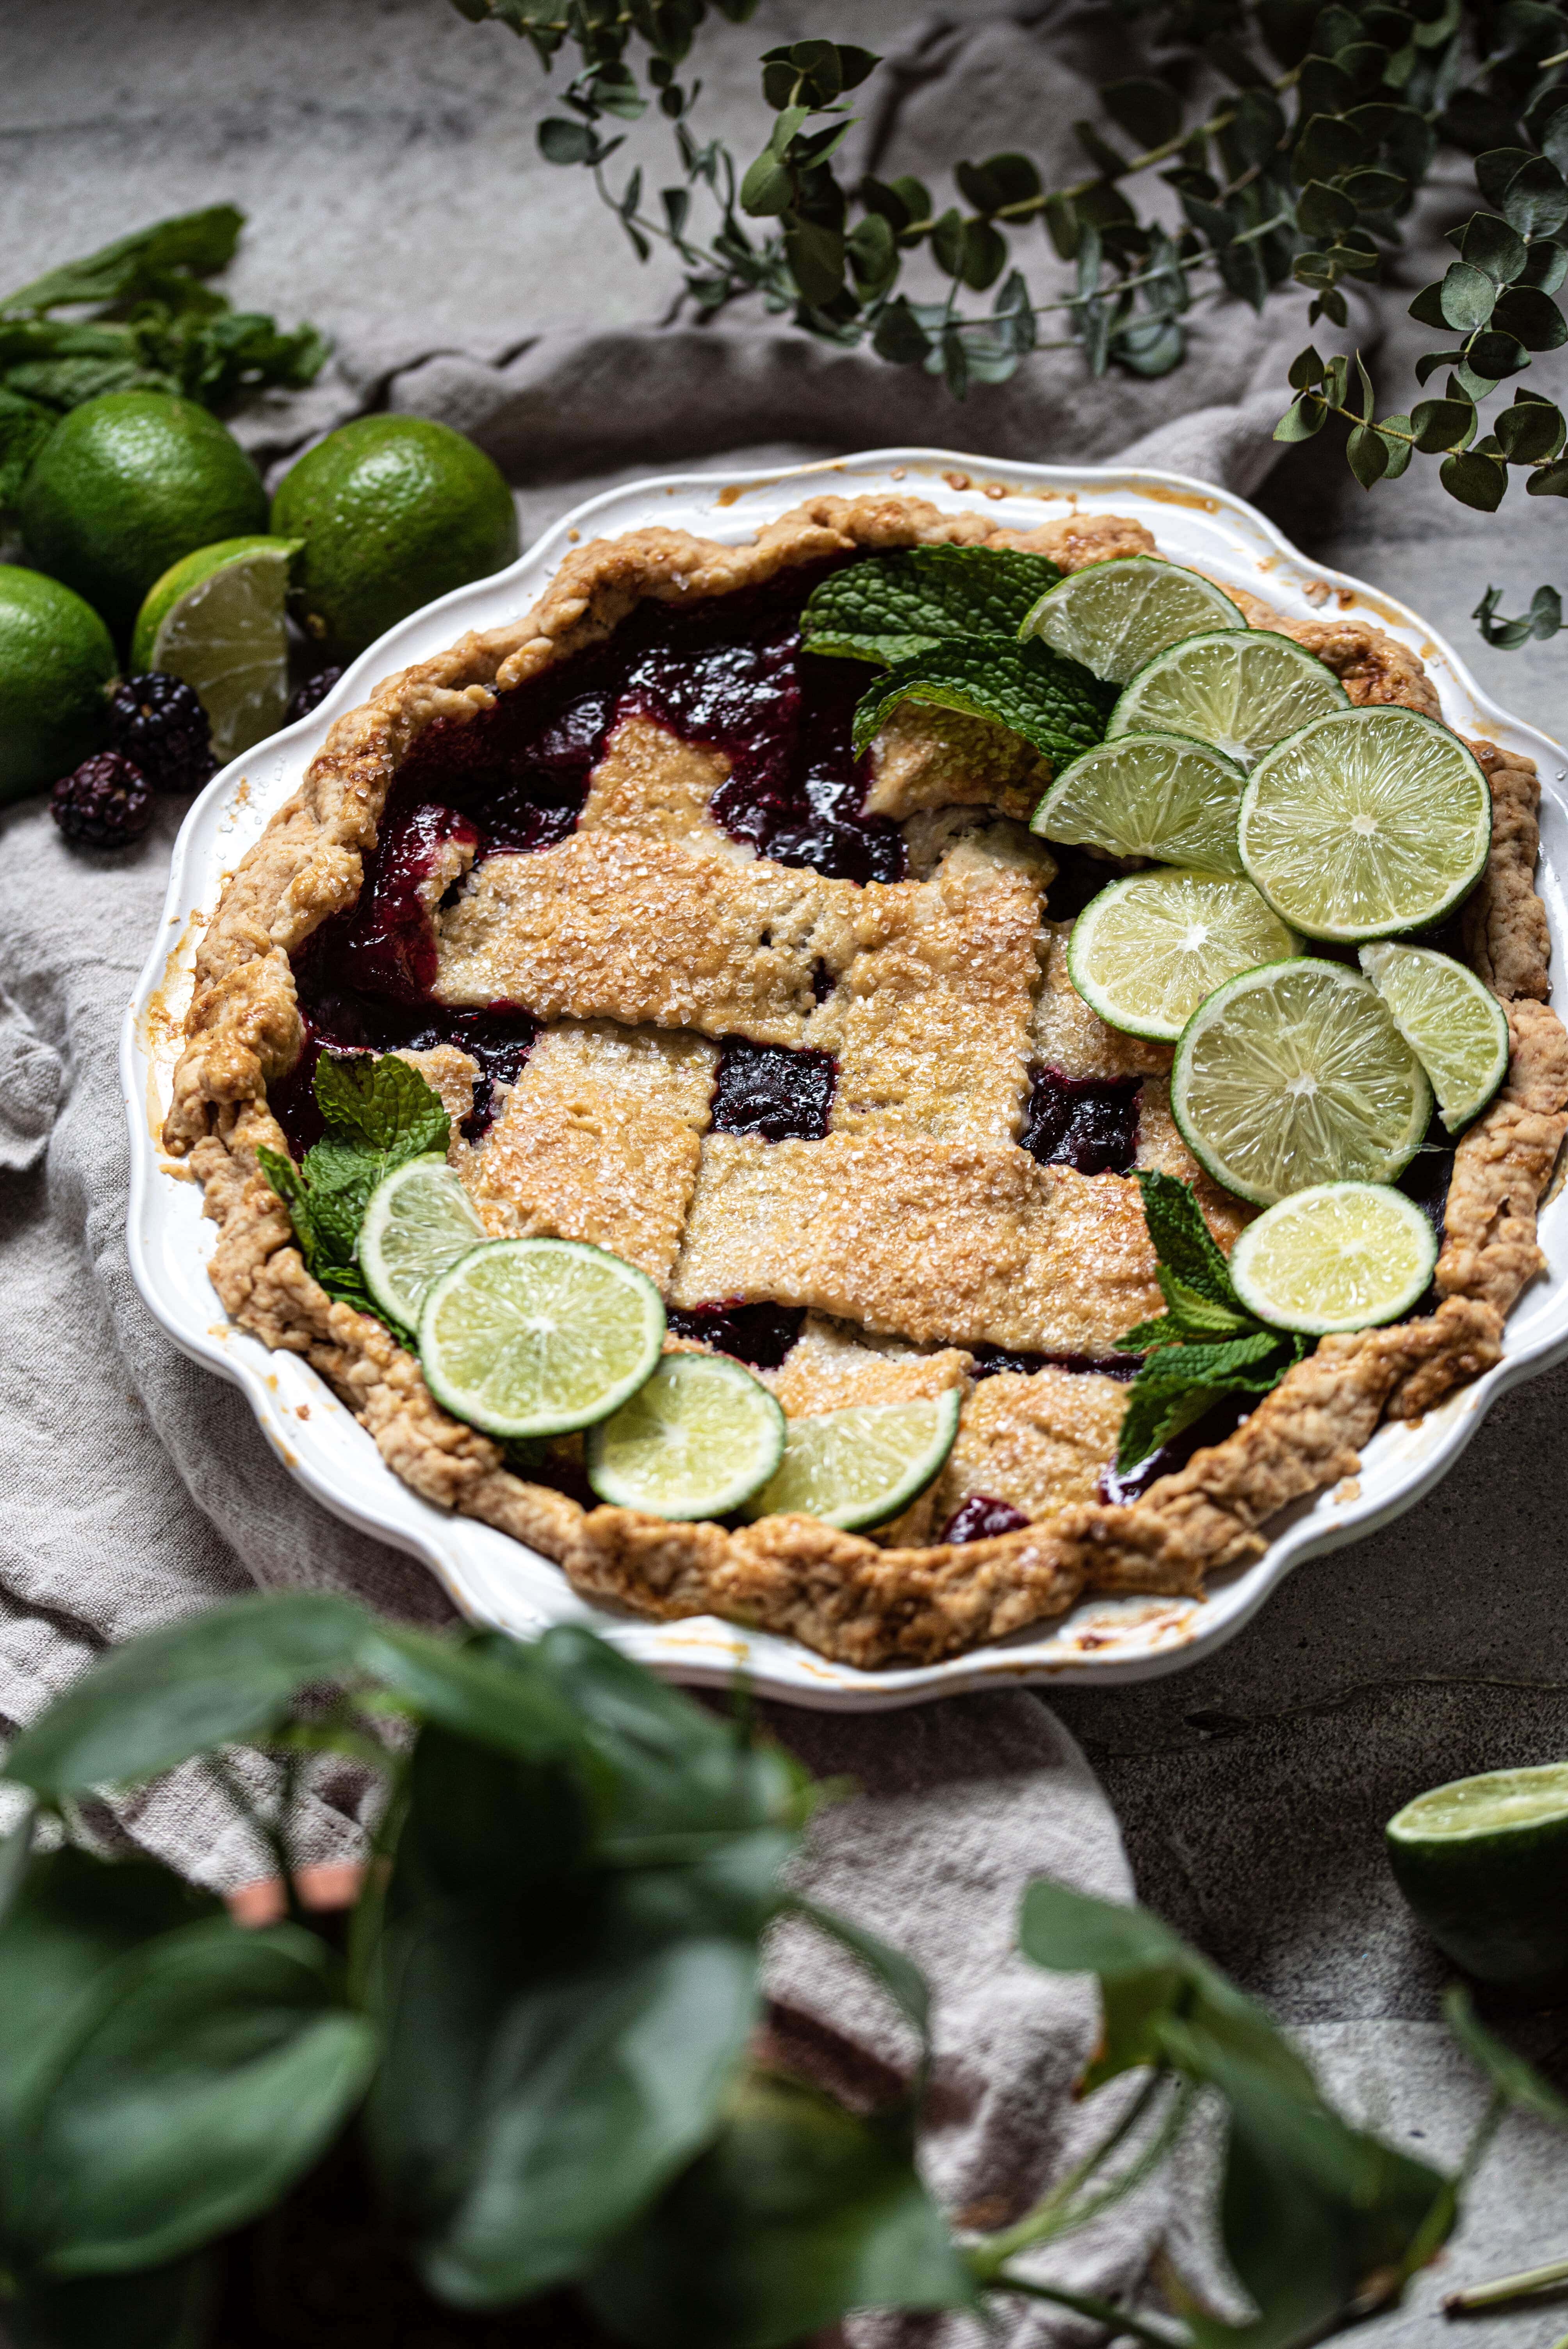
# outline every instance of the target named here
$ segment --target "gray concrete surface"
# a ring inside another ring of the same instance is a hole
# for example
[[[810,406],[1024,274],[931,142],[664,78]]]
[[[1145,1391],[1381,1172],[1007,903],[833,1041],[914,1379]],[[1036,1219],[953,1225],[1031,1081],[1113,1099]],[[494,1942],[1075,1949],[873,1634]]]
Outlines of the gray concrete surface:
[[[1145,1896],[1299,2030],[1335,2086],[1418,2150],[1453,2158],[1477,2092],[1435,2017],[1443,1971],[1400,1905],[1380,1857],[1381,1821],[1421,1786],[1476,1769],[1568,1754],[1563,1576],[1568,1368],[1506,1397],[1436,1494],[1379,1535],[1299,1570],[1249,1628],[1212,1661],[1142,1687],[1057,1700],[1111,1792]],[[531,147],[539,78],[522,48],[497,27],[470,28],[439,0],[265,0],[240,10],[201,0],[9,0],[0,28],[0,283],[10,283],[156,213],[232,195],[253,218],[232,290],[288,317],[307,314],[359,347],[496,349],[548,324],[655,318],[674,290],[664,265],[640,271],[575,176],[549,170]],[[1568,740],[1568,640],[1513,656],[1488,652],[1467,616],[1489,581],[1518,609],[1541,578],[1568,588],[1563,506],[1513,495],[1497,518],[1466,513],[1426,479],[1360,492],[1326,435],[1285,459],[1257,500],[1305,549],[1403,595],[1459,645],[1485,686],[1532,720]],[[1452,2334],[1434,2313],[1440,2284],[1568,2250],[1565,2147],[1523,2124],[1511,2126],[1483,2175],[1461,2245],[1377,2335],[1429,2349],[1451,2340],[1542,2349],[1568,2324],[1562,2308],[1491,2320]],[[827,23],[801,0],[770,0],[750,28],[718,30],[703,55],[713,115],[747,149],[760,141],[751,61],[763,45]],[[907,17],[898,0],[861,0],[834,24],[875,46],[897,36]],[[1377,367],[1386,408],[1406,404],[1418,329],[1399,327]],[[1568,2013],[1529,2027],[1530,2043],[1549,2059],[1568,2031]],[[658,152],[657,125],[635,130],[628,152]],[[533,497],[529,519],[546,520],[553,498]]]

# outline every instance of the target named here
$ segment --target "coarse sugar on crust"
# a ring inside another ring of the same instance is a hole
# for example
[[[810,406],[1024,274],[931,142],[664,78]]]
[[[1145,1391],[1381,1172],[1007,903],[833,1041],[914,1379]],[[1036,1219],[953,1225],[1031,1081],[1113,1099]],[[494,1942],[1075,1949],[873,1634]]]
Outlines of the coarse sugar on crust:
[[[265,1090],[296,1065],[304,1039],[289,958],[326,918],[354,905],[397,768],[430,723],[471,718],[503,691],[606,639],[643,600],[690,605],[844,553],[923,544],[1000,545],[1047,553],[1065,570],[1156,547],[1140,523],[1075,513],[1030,533],[895,495],[812,498],[737,547],[655,529],[580,546],[528,614],[387,680],[335,726],[303,782],[227,884],[203,940],[164,1140],[191,1162],[219,1233],[211,1278],[233,1321],[310,1361],[357,1414],[395,1474],[428,1499],[495,1526],[558,1561],[576,1590],[665,1620],[705,1611],[798,1638],[824,1655],[861,1669],[928,1662],[1062,1615],[1085,1589],[1199,1595],[1206,1574],[1260,1555],[1271,1516],[1353,1470],[1381,1415],[1415,1416],[1497,1361],[1505,1312],[1540,1266],[1535,1212],[1568,1124],[1568,1038],[1547,1008],[1546,925],[1533,885],[1537,782],[1529,763],[1479,743],[1495,804],[1491,860],[1465,916],[1474,968],[1508,1007],[1514,1050],[1506,1087],[1458,1145],[1435,1314],[1324,1342],[1224,1441],[1126,1508],[1079,1497],[1090,1452],[1109,1445],[1126,1390],[1064,1371],[983,1381],[965,1404],[966,1444],[925,1513],[984,1457],[995,1475],[1026,1416],[1062,1381],[1100,1407],[1105,1427],[1063,1438],[1084,1457],[1033,1496],[1048,1513],[1018,1532],[957,1547],[922,1540],[912,1511],[896,1547],[790,1516],[729,1531],[577,1503],[508,1471],[497,1445],[438,1409],[413,1358],[379,1322],[328,1298],[304,1268],[286,1211],[258,1170],[257,1149],[283,1144]],[[819,967],[839,980],[862,949],[841,885],[738,855],[706,812],[722,761],[624,726],[596,774],[583,828],[554,851],[489,861],[441,920],[448,971],[484,951],[480,914],[519,883],[544,908],[509,969],[549,979],[552,939],[637,868],[664,909],[703,870],[703,930],[661,970],[616,955],[605,921],[600,990],[572,984],[560,957],[535,1016],[754,1036],[798,1045],[816,1015]],[[1037,1166],[1015,1146],[879,1132],[831,1134],[816,1150],[903,1154],[881,1197],[914,1205],[940,1241],[938,1208],[989,1225],[973,1263],[954,1256],[923,1303],[890,1257],[846,1269],[804,1231],[795,1291],[819,1309],[956,1335],[929,1299],[944,1296],[965,1330],[1023,1326],[1002,1295],[1076,1297],[1074,1263],[1049,1264],[1048,1233],[1082,1230],[1109,1252],[1100,1307],[1075,1307],[1071,1351],[1097,1351],[1146,1309],[1153,1261],[1121,1206],[1130,1183]],[[873,761],[888,805],[941,829],[972,790],[1005,814],[1020,813],[1040,778],[1014,742],[942,719],[927,729],[895,720]],[[1150,1119],[1140,1156],[1178,1164],[1161,1111],[1167,1052],[1114,1039],[1065,989],[1064,930],[1049,924],[1029,1050],[1071,1074],[1143,1075]],[[1298,623],[1233,590],[1250,621],[1285,632],[1336,668],[1354,703],[1390,702],[1439,715],[1436,692],[1413,655],[1357,616]],[[803,1147],[708,1135],[665,1100],[655,1112],[746,1188],[758,1153]],[[786,945],[764,944],[749,899],[740,912],[714,867],[779,893]],[[575,1072],[605,1131],[629,1108],[609,1058]],[[471,1097],[471,1063],[418,1054],[455,1118]],[[933,1366],[902,1376],[961,1378],[962,1349],[909,1358]],[[850,1246],[854,1202],[820,1200]],[[687,1268],[702,1235],[694,1214],[681,1250]],[[1019,1478],[1047,1474],[1020,1456]]]

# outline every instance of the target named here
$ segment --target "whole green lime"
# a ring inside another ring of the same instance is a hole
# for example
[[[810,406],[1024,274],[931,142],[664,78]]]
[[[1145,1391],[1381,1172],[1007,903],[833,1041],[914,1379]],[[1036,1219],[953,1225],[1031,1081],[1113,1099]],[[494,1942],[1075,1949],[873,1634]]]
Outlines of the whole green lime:
[[[437,422],[414,417],[375,416],[342,427],[304,455],[286,475],[273,502],[272,531],[305,543],[296,570],[302,615],[311,634],[339,657],[356,654],[407,615],[459,586],[491,574],[516,558],[520,547],[515,510],[506,481],[490,460],[460,434]]]
[[[149,588],[174,562],[195,548],[267,527],[267,501],[257,470],[222,424],[203,408],[175,396],[150,390],[105,394],[73,409],[50,436],[27,476],[19,502],[24,544],[28,559],[85,596],[116,632],[128,632]]]
[[[102,620],[78,595],[52,578],[14,564],[0,564],[0,803],[48,786],[103,744],[108,728],[105,689],[117,672],[116,650]]]
[[[1446,1784],[1418,1796],[1387,1823],[1387,1850],[1397,1882],[1426,1930],[1450,1959],[1480,1981],[1532,1997],[1568,1992],[1568,1761],[1494,1772]]]

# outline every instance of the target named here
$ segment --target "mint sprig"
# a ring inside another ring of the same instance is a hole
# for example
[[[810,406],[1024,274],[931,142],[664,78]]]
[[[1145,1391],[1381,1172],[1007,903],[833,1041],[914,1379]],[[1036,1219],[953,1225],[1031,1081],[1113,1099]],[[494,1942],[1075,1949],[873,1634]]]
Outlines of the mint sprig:
[[[895,551],[860,561],[825,579],[811,595],[801,618],[807,647],[816,653],[897,664],[940,643],[987,634],[1012,640],[1033,605],[1061,577],[1059,567],[1044,556],[1014,550],[980,547],[933,547]]]
[[[1103,738],[1113,692],[1109,694],[1084,667],[1034,641],[1020,644],[995,636],[976,636],[932,647],[892,667],[859,705],[854,715],[852,740],[856,754],[865,750],[894,709],[906,699],[938,706],[1000,724],[1022,737],[1054,763],[1061,763],[1097,745]]]
[[[1225,1257],[1211,1236],[1191,1185],[1160,1172],[1138,1172],[1149,1232],[1160,1261],[1157,1277],[1168,1310],[1122,1334],[1118,1348],[1147,1357],[1131,1387],[1120,1433],[1115,1468],[1126,1475],[1228,1394],[1268,1392],[1309,1350],[1309,1340],[1265,1323],[1244,1309],[1232,1285]]]
[[[330,1296],[386,1320],[366,1287],[356,1257],[358,1236],[371,1194],[385,1176],[417,1156],[447,1151],[450,1122],[438,1096],[409,1063],[393,1054],[337,1059],[323,1052],[316,1065],[313,1089],[326,1124],[323,1137],[307,1151],[301,1164],[264,1145],[256,1154],[265,1178],[288,1207],[304,1267]]]

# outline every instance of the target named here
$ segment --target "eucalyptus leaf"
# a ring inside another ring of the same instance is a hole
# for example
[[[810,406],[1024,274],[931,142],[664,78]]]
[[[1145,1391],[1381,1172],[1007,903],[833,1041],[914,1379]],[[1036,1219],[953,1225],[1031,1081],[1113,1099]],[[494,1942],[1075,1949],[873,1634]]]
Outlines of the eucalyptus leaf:
[[[319,1940],[289,1927],[248,1932],[221,1917],[161,1935],[115,1961],[101,2006],[55,2066],[27,2136],[23,2199],[10,2223],[36,2268],[62,2280],[163,2265],[263,2211],[313,2165],[363,2094],[377,2055],[372,2026],[335,2004],[329,1982],[330,1956]]]
[[[1443,488],[1459,502],[1473,509],[1488,512],[1494,512],[1501,502],[1506,488],[1506,473],[1501,461],[1471,452],[1449,456],[1439,470]]]
[[[1388,469],[1388,444],[1371,425],[1361,424],[1353,428],[1347,439],[1346,454],[1350,469],[1362,487],[1369,491]]]
[[[1553,402],[1520,396],[1511,406],[1499,412],[1494,420],[1494,432],[1503,454],[1510,463],[1533,463],[1557,456],[1564,440],[1564,419]]]
[[[1556,302],[1548,294],[1532,287],[1518,285],[1508,287],[1500,296],[1491,323],[1498,331],[1514,337],[1527,351],[1539,352],[1558,348],[1568,337],[1568,324]]]
[[[284,1719],[299,1690],[347,1671],[372,1619],[356,1603],[331,1594],[303,1591],[241,1598],[132,1640],[108,1653],[17,1738],[4,1764],[4,1775],[52,1800],[102,1785],[143,1781],[201,1752],[260,1734]]]
[[[1533,239],[1539,236],[1553,237],[1568,220],[1568,186],[1562,172],[1544,155],[1528,160],[1509,181],[1501,198],[1501,210],[1508,222],[1522,235]]]
[[[1417,403],[1411,420],[1417,447],[1425,453],[1436,453],[1466,447],[1476,427],[1476,409],[1471,402],[1450,399],[1434,399]]]
[[[861,2307],[931,2310],[972,2306],[976,2291],[944,2222],[919,2179],[907,2126],[857,2118],[805,2084],[754,2074],[732,2099],[720,2136],[649,2214],[612,2245],[586,2284],[586,2298],[601,2321],[640,2349],[786,2349]]]
[[[1459,331],[1468,333],[1484,326],[1491,317],[1498,297],[1497,285],[1485,271],[1461,260],[1451,264],[1443,279],[1440,291],[1440,305],[1445,322]]]

